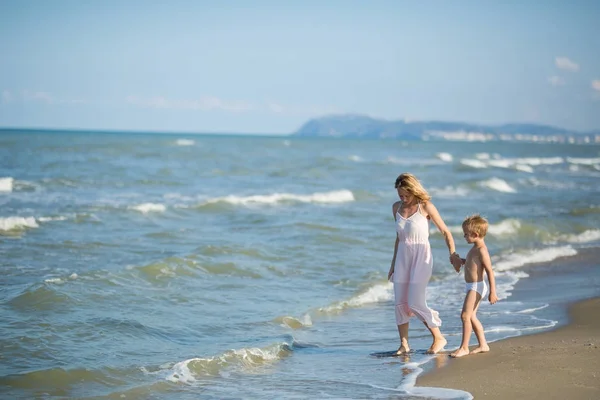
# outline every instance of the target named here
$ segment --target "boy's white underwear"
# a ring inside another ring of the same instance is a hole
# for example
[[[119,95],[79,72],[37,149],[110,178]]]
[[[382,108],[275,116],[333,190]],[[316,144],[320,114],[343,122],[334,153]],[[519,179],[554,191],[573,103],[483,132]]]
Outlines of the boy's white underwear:
[[[465,292],[467,293],[472,290],[475,291],[480,294],[483,299],[487,294],[488,290],[488,286],[486,282],[484,281],[480,281],[478,282],[466,282],[466,288]]]

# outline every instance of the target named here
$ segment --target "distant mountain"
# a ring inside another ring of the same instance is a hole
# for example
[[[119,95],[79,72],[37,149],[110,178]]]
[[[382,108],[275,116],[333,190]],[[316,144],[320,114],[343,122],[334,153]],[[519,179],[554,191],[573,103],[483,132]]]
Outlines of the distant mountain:
[[[402,120],[392,121],[372,118],[367,116],[349,114],[351,115],[332,115],[310,120],[303,125],[297,132],[293,133],[294,136],[313,137],[379,138],[392,138],[408,140],[455,140],[478,141],[498,140],[517,141],[568,142],[575,142],[600,143],[600,131],[586,132],[579,132],[556,127],[533,124],[508,124],[496,126],[455,122],[433,121],[422,121],[406,122]]]

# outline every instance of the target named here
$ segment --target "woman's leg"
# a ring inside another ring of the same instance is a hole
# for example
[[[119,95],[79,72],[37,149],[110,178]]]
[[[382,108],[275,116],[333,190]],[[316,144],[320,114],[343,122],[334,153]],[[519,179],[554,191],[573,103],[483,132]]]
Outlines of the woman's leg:
[[[397,349],[397,354],[405,354],[409,352],[410,348],[408,343],[408,339],[409,323],[407,322],[398,326],[397,325],[400,338],[400,342],[401,344],[398,350]]]

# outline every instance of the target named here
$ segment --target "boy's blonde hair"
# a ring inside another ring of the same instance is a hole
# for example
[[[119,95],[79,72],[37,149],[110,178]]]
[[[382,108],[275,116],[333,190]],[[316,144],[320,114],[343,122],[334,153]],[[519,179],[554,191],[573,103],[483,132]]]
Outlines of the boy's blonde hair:
[[[413,174],[407,173],[401,173],[397,178],[395,182],[395,188],[400,188],[405,190],[409,193],[417,198],[421,201],[429,201],[431,198],[427,191],[423,187],[417,178]]]
[[[483,238],[486,234],[488,229],[489,224],[487,220],[479,214],[474,214],[469,216],[463,221],[462,226],[465,231],[469,233],[474,233]]]

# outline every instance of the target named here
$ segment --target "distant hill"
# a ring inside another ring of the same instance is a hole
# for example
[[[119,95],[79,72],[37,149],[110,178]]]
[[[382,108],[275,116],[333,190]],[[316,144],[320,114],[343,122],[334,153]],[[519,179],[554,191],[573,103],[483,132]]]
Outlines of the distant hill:
[[[496,140],[521,141],[564,142],[573,142],[600,143],[600,131],[586,132],[579,132],[551,126],[532,124],[506,124],[497,126],[454,122],[432,121],[422,121],[406,122],[402,120],[392,121],[372,118],[367,116],[349,114],[351,115],[334,115],[313,119],[307,122],[297,131],[292,135],[306,137],[382,138],[392,138],[408,140],[450,140],[481,141]]]

